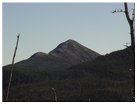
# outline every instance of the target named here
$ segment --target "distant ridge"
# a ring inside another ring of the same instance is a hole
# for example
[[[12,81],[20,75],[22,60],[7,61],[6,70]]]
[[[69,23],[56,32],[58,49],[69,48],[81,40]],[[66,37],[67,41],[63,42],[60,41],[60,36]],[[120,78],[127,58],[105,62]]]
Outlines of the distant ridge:
[[[30,69],[26,71],[32,70],[39,71],[45,70],[48,71],[52,71],[63,70],[73,65],[75,65],[83,62],[90,61],[94,60],[96,57],[101,56],[98,53],[89,49],[75,41],[75,40],[70,39],[64,42],[63,42],[57,46],[57,47],[47,54],[43,52],[37,52],[27,59],[16,63],[15,66],[17,70],[21,70]]]

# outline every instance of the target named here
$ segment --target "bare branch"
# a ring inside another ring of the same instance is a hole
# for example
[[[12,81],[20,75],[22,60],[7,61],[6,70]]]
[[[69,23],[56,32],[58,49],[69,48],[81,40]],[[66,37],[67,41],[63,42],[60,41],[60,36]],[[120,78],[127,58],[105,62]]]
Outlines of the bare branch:
[[[116,13],[116,10],[114,10],[110,13]]]
[[[128,48],[130,43],[126,43],[124,46],[127,48]]]
[[[126,12],[121,9],[116,9],[114,10],[110,13],[115,13],[122,12]]]
[[[6,97],[6,102],[8,100],[10,87],[13,73],[14,65],[14,61],[16,54],[16,53],[18,46],[19,38],[20,34],[18,34],[17,37],[17,41],[14,53],[12,61],[12,65],[11,69],[9,82],[8,85]]]

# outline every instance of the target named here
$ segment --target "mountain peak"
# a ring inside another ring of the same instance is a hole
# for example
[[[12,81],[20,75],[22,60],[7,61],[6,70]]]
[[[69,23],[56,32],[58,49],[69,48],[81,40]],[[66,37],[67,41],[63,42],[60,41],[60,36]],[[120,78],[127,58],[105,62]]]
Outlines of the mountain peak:
[[[60,49],[58,50],[62,49],[66,49],[74,47],[76,47],[76,45],[80,44],[74,40],[70,39],[68,39],[68,40],[59,44],[55,49]]]
[[[92,60],[98,56],[99,56],[99,54],[87,48],[74,40],[70,39],[58,45],[55,49],[48,53],[51,55],[62,58],[70,62],[78,64],[76,63],[79,63],[84,62],[90,60]]]
[[[66,40],[68,41],[64,41],[70,43],[75,42],[77,41],[70,39]]]
[[[42,52],[37,52],[30,57],[31,58],[36,57],[48,55],[46,53]]]

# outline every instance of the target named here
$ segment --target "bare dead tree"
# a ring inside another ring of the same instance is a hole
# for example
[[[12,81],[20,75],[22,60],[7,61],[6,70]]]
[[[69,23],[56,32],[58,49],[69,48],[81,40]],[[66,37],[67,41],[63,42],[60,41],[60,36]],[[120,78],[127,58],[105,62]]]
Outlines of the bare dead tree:
[[[134,57],[135,55],[135,4],[134,2],[134,7],[132,9],[132,13],[130,14],[128,9],[128,5],[125,1],[124,6],[124,10],[120,9],[116,9],[113,11],[111,12],[114,13],[123,12],[125,15],[129,25],[130,30],[131,44],[132,49]],[[131,101],[135,101],[135,83],[134,82],[134,87],[132,88],[131,89]],[[134,81],[135,81],[135,70],[129,70],[132,71],[134,74],[132,76]],[[135,63],[135,59],[133,59],[134,65]],[[128,44],[124,45],[127,46],[127,45]]]
[[[132,8],[132,15],[130,16],[128,8],[128,5],[125,1],[124,6],[124,10],[120,9],[117,9],[111,12],[114,13],[123,12],[125,15],[129,25],[130,29],[131,42],[131,46],[133,51],[134,57],[135,55],[135,28],[134,30],[135,26],[135,20],[134,22],[135,18],[135,5],[134,3],[134,8]]]
[[[12,60],[12,65],[10,75],[8,86],[6,96],[6,101],[8,101],[9,93],[12,79],[13,72],[14,66],[14,61],[16,54],[16,50],[17,52],[18,45],[20,34],[17,35],[17,40],[15,49],[14,54]]]
[[[124,3],[125,13],[127,20],[129,24],[130,30],[131,40],[131,44],[133,51],[134,56],[135,54],[135,38],[134,25],[135,12],[135,8],[133,8],[132,17],[129,16],[128,8],[127,3]]]
[[[134,57],[135,55],[135,28],[134,30],[135,26],[135,21],[134,23],[135,17],[135,5],[134,3],[134,8],[132,8],[132,16],[129,15],[128,6],[126,2],[124,4],[125,12],[124,12],[126,16],[126,18],[128,22],[130,29],[131,43],[132,48]],[[135,99],[135,94],[134,96],[135,91],[134,93],[135,89],[135,83],[134,84],[134,88],[131,88],[131,100],[134,101]],[[134,81],[135,81],[135,70],[133,70],[134,74],[132,77],[133,77]],[[134,58],[134,62],[135,64],[135,60]],[[132,89],[133,89],[133,90],[132,91]]]

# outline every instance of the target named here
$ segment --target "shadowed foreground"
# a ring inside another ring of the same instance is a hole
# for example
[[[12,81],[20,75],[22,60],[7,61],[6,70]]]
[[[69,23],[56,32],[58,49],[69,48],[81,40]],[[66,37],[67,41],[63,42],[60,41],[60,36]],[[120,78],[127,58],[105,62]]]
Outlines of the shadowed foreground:
[[[13,78],[9,95],[9,100],[7,101],[40,101],[51,102],[55,101],[54,94],[52,89],[53,87],[56,91],[58,101],[62,102],[63,101],[86,101],[84,102],[93,101],[101,102],[104,101],[120,101],[129,102],[134,101],[134,58],[130,47],[123,50],[113,52],[104,56],[100,56],[94,60],[90,62],[90,61],[69,67],[69,68],[63,70],[53,71],[54,72],[46,71],[35,71],[23,68],[19,70],[15,68]],[[5,101],[5,97],[7,86],[8,78],[10,67],[10,66],[6,67],[3,67],[3,101]]]

